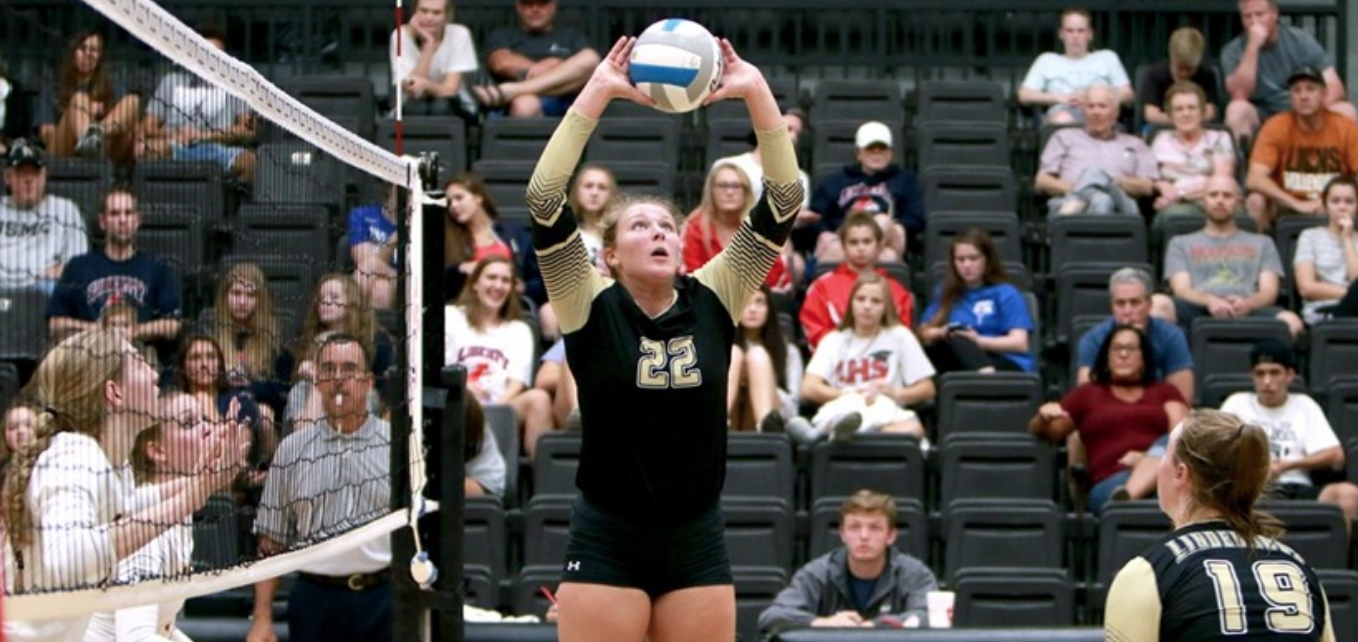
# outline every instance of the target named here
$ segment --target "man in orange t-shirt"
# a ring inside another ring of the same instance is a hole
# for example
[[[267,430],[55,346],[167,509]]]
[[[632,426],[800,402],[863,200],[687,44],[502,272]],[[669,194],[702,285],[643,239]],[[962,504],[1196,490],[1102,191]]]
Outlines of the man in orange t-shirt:
[[[1303,67],[1293,72],[1288,80],[1292,109],[1271,117],[1260,130],[1250,158],[1247,182],[1249,193],[1247,208],[1262,232],[1266,232],[1280,213],[1287,212],[1316,215],[1322,213],[1320,195],[1327,183],[1336,176],[1354,174],[1358,169],[1358,124],[1324,108],[1325,78],[1318,69]]]

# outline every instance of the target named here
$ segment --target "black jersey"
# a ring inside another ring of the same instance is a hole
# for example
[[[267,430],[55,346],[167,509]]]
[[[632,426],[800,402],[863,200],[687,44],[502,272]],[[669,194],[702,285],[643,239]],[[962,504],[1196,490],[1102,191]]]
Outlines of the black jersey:
[[[681,521],[697,515],[717,503],[725,478],[727,380],[735,325],[748,298],[764,280],[787,237],[803,198],[786,129],[758,133],[765,153],[765,200],[759,203],[724,251],[692,275],[676,278],[674,305],[654,319],[647,316],[621,284],[599,275],[590,262],[565,196],[569,176],[596,122],[569,111],[544,152],[528,189],[527,202],[533,215],[534,239],[545,282],[565,339],[567,358],[576,379],[584,434],[577,485],[592,502],[617,515],[655,521]]]
[[[1272,539],[1258,538],[1252,551],[1245,547],[1245,541],[1221,521],[1189,525],[1168,535],[1163,542],[1129,562],[1116,576],[1108,595],[1105,611],[1105,631],[1108,642],[1197,642],[1217,640],[1334,641],[1324,592],[1313,570],[1293,549]]]

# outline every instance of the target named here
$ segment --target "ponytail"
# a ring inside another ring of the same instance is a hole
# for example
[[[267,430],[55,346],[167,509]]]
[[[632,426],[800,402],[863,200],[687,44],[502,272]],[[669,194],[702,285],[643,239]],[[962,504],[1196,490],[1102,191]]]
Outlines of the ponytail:
[[[1242,422],[1238,417],[1221,411],[1200,409],[1192,411],[1183,423],[1175,455],[1177,460],[1189,468],[1193,481],[1188,501],[1218,513],[1245,542],[1247,549],[1252,551],[1258,538],[1278,538],[1283,532],[1281,521],[1256,506],[1271,481],[1271,452],[1268,433],[1259,426]]]

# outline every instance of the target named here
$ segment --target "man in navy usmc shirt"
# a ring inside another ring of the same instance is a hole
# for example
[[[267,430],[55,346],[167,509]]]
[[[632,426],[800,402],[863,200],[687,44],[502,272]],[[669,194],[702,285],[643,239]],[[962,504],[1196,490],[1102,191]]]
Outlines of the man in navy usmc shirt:
[[[135,195],[126,187],[116,186],[106,192],[98,223],[106,238],[103,249],[76,256],[66,267],[49,302],[47,313],[50,333],[55,337],[96,327],[103,308],[120,300],[135,307],[138,312],[138,319],[132,330],[132,341],[157,341],[173,339],[181,328],[181,286],[178,278],[168,263],[136,248],[136,236],[142,222]]]

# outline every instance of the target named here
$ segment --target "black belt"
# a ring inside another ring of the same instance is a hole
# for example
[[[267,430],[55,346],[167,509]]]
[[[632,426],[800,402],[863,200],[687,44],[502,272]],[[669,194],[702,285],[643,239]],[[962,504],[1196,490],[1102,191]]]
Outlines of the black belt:
[[[340,576],[323,575],[300,572],[298,578],[317,584],[341,587],[354,592],[362,591],[386,583],[390,579],[389,570],[385,569],[370,573],[356,573]]]

